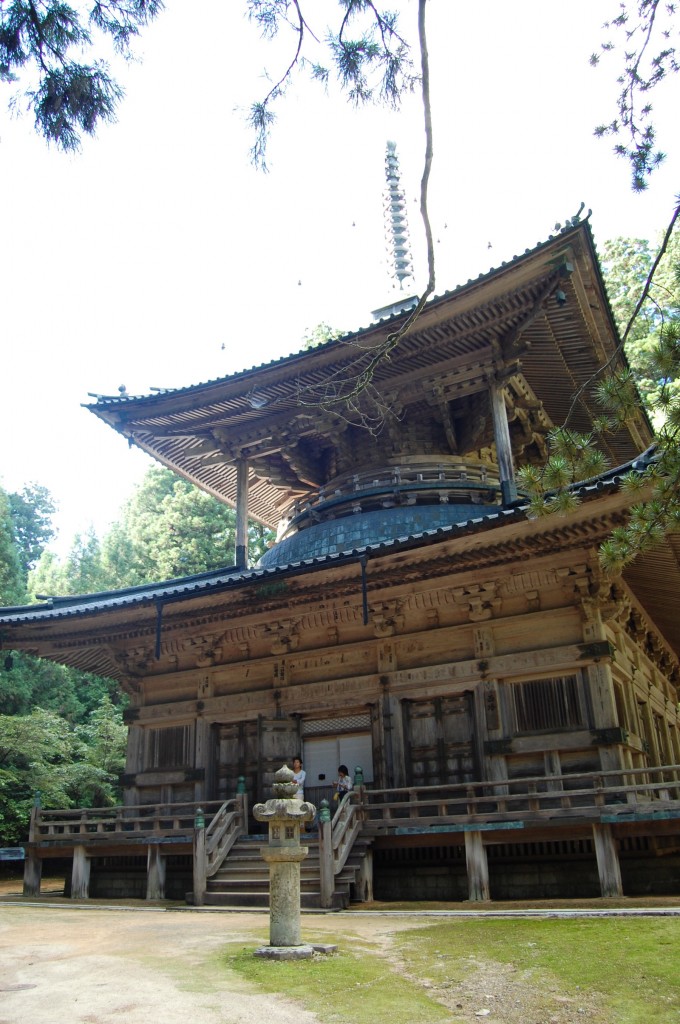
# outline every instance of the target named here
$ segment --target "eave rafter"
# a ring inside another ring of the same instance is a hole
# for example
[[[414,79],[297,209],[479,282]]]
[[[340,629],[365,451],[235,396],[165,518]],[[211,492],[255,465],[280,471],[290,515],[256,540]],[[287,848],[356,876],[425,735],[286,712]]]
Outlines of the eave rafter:
[[[432,300],[387,360],[379,362],[372,380],[371,396],[398,415],[403,423],[421,415],[424,402],[435,412],[440,448],[460,456],[493,446],[488,381],[502,382],[514,427],[513,450],[535,461],[544,458],[545,430],[567,420],[578,432],[589,432],[597,409],[591,386],[600,365],[616,351],[616,335],[599,272],[588,224],[578,224],[471,282]],[[327,383],[360,366],[401,322],[397,316],[313,349],[215,381],[152,396],[103,399],[90,409],[165,465],[228,504],[237,503],[233,463],[245,458],[260,482],[249,488],[249,514],[258,521],[275,526],[284,488],[305,492],[328,480],[332,467],[342,466],[345,446],[338,443],[338,432],[348,427],[344,419],[318,407],[318,397]],[[640,412],[640,423],[622,428],[602,443],[612,465],[623,464],[649,445],[652,429]],[[388,422],[393,451],[402,452],[416,437],[405,428],[399,440]],[[523,379],[534,392],[522,405],[512,380]],[[535,394],[543,400],[543,410],[532,405]]]

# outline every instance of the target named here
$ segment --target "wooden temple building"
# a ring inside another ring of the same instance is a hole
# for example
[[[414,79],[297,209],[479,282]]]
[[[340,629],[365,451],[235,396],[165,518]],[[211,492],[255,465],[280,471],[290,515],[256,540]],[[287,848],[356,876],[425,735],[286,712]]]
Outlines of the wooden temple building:
[[[635,420],[599,440],[611,469],[578,485],[579,506],[564,516],[532,518],[514,477],[518,465],[545,461],[547,432],[563,423],[587,433],[598,410],[593,391],[598,367],[623,360],[587,220],[572,226],[501,267],[433,300],[387,359],[378,363],[370,392],[349,406],[325,401],[336,382],[355,372],[405,317],[396,313],[342,339],[219,380],[141,397],[99,398],[90,411],[156,460],[238,510],[236,563],[211,573],[116,592],[47,600],[35,606],[0,610],[3,645],[117,679],[131,700],[124,807],[112,809],[35,809],[28,852],[27,891],[37,891],[43,858],[73,856],[73,895],[192,892],[195,902],[249,902],[261,890],[247,838],[258,830],[247,809],[264,797],[273,772],[301,752],[307,773],[306,799],[320,803],[343,761],[357,777],[318,852],[332,861],[333,891],[308,877],[309,902],[340,906],[347,898],[466,899],[677,893],[680,883],[680,724],[678,720],[680,540],[677,535],[640,557],[615,580],[602,576],[597,547],[625,519],[630,500],[620,479],[653,459],[651,429],[642,408]],[[247,567],[247,517],[278,531],[277,540],[256,567]],[[378,431],[364,426],[377,412],[383,421]]]

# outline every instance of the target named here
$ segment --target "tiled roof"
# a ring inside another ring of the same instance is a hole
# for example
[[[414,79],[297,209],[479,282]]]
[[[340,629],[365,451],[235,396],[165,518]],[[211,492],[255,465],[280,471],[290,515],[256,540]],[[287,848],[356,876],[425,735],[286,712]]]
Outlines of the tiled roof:
[[[527,517],[528,505],[519,503],[513,507],[434,529],[386,540],[381,543],[267,568],[240,570],[233,566],[191,576],[114,591],[72,596],[44,598],[40,604],[0,609],[0,625],[63,619],[140,605],[178,601],[279,577],[356,561],[364,557],[376,557],[397,550],[404,550],[463,535],[480,533]],[[611,470],[598,477],[578,483],[572,490],[580,497],[586,499],[606,490],[617,490],[623,475],[631,471],[644,469],[654,456],[650,449],[632,462]]]
[[[423,415],[434,423],[452,416],[463,432],[458,455],[493,444],[492,431],[482,398],[502,362],[517,409],[516,432],[534,438],[537,446],[529,461],[539,459],[540,440],[547,430],[568,420],[572,429],[587,433],[599,412],[592,383],[605,362],[624,364],[588,225],[584,221],[478,277],[429,301],[418,319],[386,358],[376,361],[370,391],[388,408],[399,406],[403,425],[402,454],[414,455],[415,434],[408,433]],[[102,396],[87,408],[132,443],[218,499],[235,507],[238,500],[238,461],[244,459],[249,470],[248,511],[253,520],[276,528],[284,508],[328,482],[326,469],[329,459],[347,472],[343,445],[352,444],[352,431],[359,429],[344,414],[342,404],[325,401],[328,382],[346,380],[357,372],[357,359],[370,359],[404,318],[403,312],[338,339],[231,375],[180,389],[159,390],[149,396]],[[604,436],[599,443],[611,464],[623,463],[651,441],[652,430],[641,410],[633,421]],[[558,285],[566,297],[563,303],[553,297]],[[373,446],[384,444],[382,437],[371,437]],[[472,422],[481,424],[476,435]]]
[[[249,376],[260,373],[264,370],[282,366],[307,357],[311,351],[315,353],[325,350],[339,349],[344,345],[357,339],[377,326],[395,324],[403,319],[403,311],[371,322],[363,327],[317,345],[312,350],[299,350],[240,371],[224,376],[176,388],[155,388],[149,394],[131,395],[124,392],[116,395],[90,395],[97,400],[93,403],[84,403],[85,407],[94,410],[99,407],[131,404],[142,400],[146,402],[159,400],[168,395],[188,395],[195,391],[230,381],[246,380]],[[427,310],[460,294],[473,285],[479,285],[491,279],[501,271],[527,258],[539,253],[558,239],[568,236],[584,225],[592,241],[589,220],[589,216],[574,224],[568,224],[555,234],[518,254],[474,278],[429,298],[426,304]]]

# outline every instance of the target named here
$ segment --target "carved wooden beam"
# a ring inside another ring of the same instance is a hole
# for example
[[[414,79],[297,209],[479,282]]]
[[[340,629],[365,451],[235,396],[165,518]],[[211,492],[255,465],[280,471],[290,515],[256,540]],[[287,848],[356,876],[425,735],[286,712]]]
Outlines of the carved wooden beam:
[[[313,487],[320,487],[325,481],[324,474],[318,460],[313,457],[309,452],[305,452],[301,444],[281,450],[281,457],[290,467],[301,482]]]
[[[444,399],[439,389],[435,389],[436,406],[439,413],[447,441],[452,454],[459,454],[459,448],[455,426],[451,413],[449,402]]]
[[[560,267],[549,277],[536,298],[531,309],[523,317],[513,329],[507,332],[502,341],[502,350],[506,359],[517,355],[517,353],[528,347],[528,343],[522,340],[522,335],[531,324],[541,315],[545,314],[545,305],[547,300],[556,288],[563,273]]]

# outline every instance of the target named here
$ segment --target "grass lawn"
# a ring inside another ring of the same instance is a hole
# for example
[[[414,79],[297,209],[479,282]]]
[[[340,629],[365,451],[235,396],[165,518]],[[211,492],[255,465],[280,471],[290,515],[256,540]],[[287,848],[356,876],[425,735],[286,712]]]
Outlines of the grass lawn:
[[[339,955],[304,962],[272,962],[254,958],[251,950],[229,948],[221,957],[223,963],[267,991],[284,992],[330,1024],[361,1024],[385,1020],[392,1024],[460,1024],[487,1019],[507,1024],[568,1024],[573,1020],[601,1024],[680,1024],[680,918],[539,919],[476,919],[436,921],[394,931],[383,923],[373,938],[351,936],[351,919],[338,919],[338,936],[322,935],[321,941],[338,941]]]

